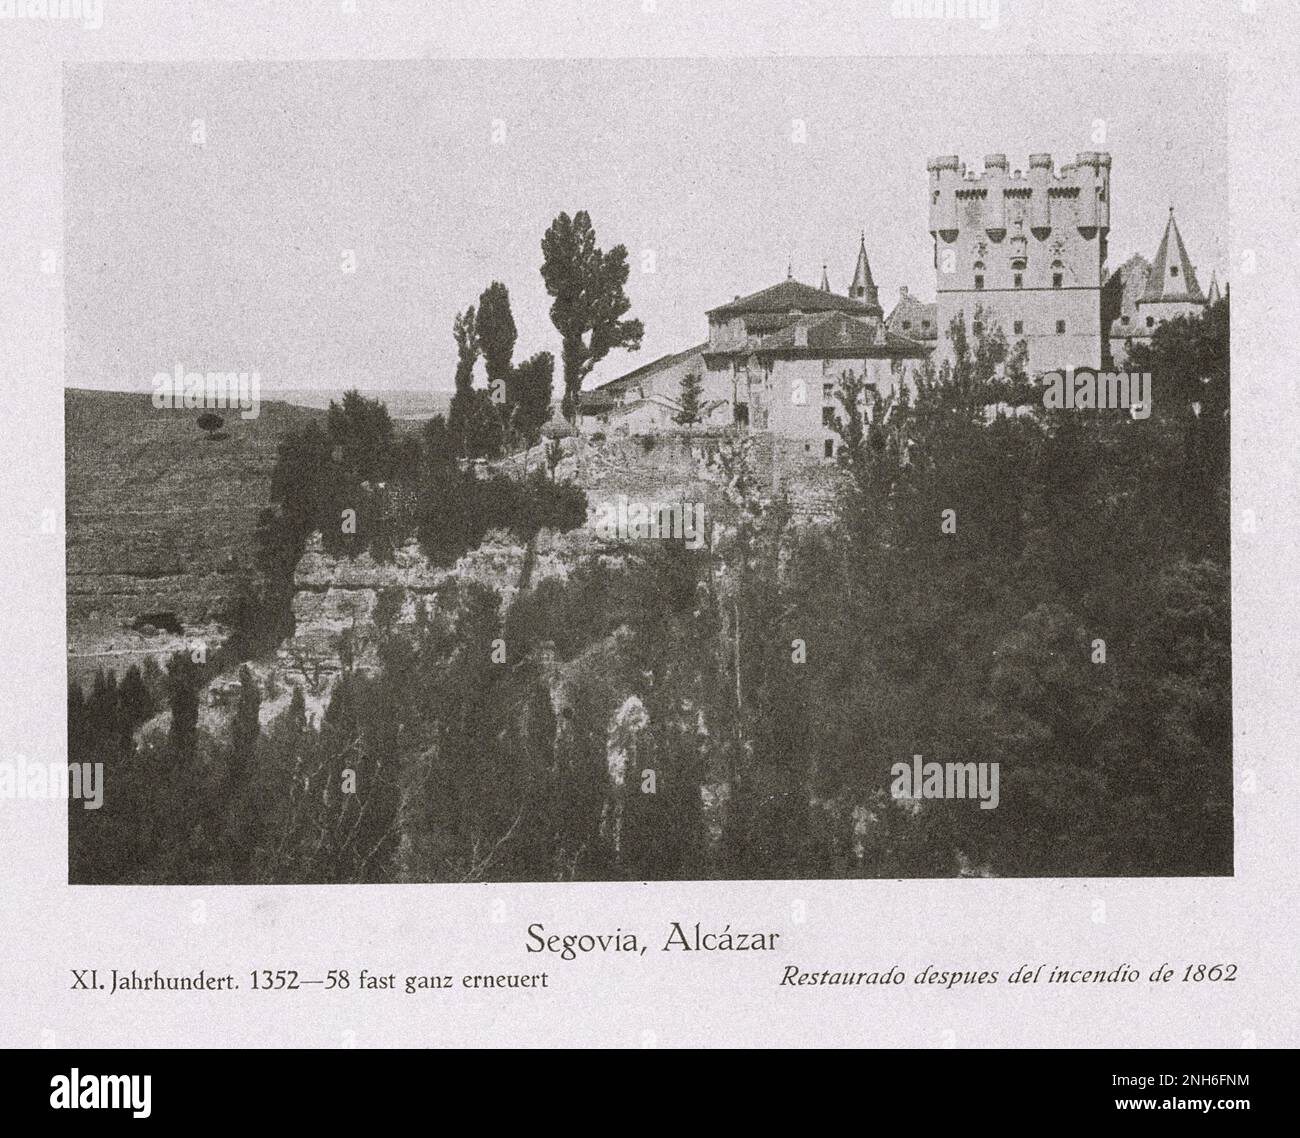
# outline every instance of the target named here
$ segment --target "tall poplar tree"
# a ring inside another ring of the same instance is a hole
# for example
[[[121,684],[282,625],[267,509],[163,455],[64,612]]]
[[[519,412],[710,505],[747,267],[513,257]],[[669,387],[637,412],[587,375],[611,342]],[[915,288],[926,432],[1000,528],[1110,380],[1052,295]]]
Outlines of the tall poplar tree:
[[[552,322],[561,335],[564,382],[563,412],[572,420],[576,417],[581,384],[594,368],[613,348],[640,349],[644,328],[639,319],[624,319],[632,304],[624,292],[629,273],[626,247],[620,244],[605,252],[598,247],[588,212],[580,211],[571,218],[563,212],[556,217],[542,239],[543,262],[541,272],[548,294],[554,298],[550,311]]]

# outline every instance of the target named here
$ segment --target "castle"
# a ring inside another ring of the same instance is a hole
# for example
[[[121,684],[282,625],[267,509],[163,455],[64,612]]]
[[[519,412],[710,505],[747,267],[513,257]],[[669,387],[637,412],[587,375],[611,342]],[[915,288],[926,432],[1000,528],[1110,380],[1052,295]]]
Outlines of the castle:
[[[862,237],[848,296],[832,292],[824,267],[820,288],[797,281],[792,276],[748,296],[740,296],[707,312],[708,339],[690,348],[665,356],[584,394],[581,404],[583,430],[641,434],[674,429],[683,377],[694,373],[701,381],[699,427],[707,428],[733,427],[770,433],[786,452],[805,459],[833,458],[839,437],[832,424],[840,405],[835,394],[842,372],[852,372],[883,393],[909,380],[933,350],[933,338],[923,339],[920,324],[933,325],[933,313],[905,294],[907,317],[900,316],[903,303],[885,319]],[[910,314],[915,314],[917,325],[913,338]]]
[[[847,296],[832,292],[824,265],[819,288],[787,277],[774,285],[707,311],[708,339],[628,372],[581,396],[583,431],[645,434],[675,429],[684,377],[700,378],[698,429],[733,427],[770,434],[789,455],[815,460],[834,457],[839,440],[834,428],[839,377],[847,371],[883,395],[909,384],[928,358],[939,364],[955,355],[951,331],[960,320],[971,342],[996,323],[1011,344],[1026,343],[1030,374],[1082,367],[1098,369],[1122,366],[1131,344],[1149,338],[1157,325],[1218,300],[1217,279],[1203,295],[1171,209],[1154,263],[1135,255],[1114,273],[1107,273],[1111,158],[1107,153],[1085,152],[1057,170],[1050,154],[1030,155],[1028,174],[1010,168],[1005,154],[988,155],[978,175],[950,154],[929,160],[929,230],[933,240],[936,302],[924,303],[902,286],[898,302],[885,316],[862,235]]]
[[[1079,366],[1097,368],[1103,364],[1101,290],[1104,283],[1110,216],[1110,155],[1090,151],[1055,173],[1051,154],[1031,154],[1027,178],[1020,170],[1009,170],[1005,154],[988,155],[980,175],[961,166],[956,155],[929,160],[929,229],[934,242],[934,262],[942,357],[951,357],[953,347],[948,331],[953,321],[961,318],[971,334],[979,311],[984,321],[996,321],[1011,342],[1025,340],[1032,373]]]

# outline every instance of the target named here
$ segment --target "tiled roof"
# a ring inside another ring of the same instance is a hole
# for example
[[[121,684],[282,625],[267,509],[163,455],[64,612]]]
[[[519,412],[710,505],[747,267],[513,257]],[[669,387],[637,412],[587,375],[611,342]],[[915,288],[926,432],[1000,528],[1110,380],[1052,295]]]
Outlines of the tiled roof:
[[[1168,222],[1153,264],[1141,302],[1146,303],[1179,301],[1202,303],[1206,300],[1196,280],[1194,268],[1191,264],[1176,224],[1171,206]]]
[[[598,413],[610,410],[619,405],[617,400],[605,394],[594,391],[579,392],[579,405],[582,412]]]
[[[681,362],[693,355],[701,353],[707,346],[705,342],[679,352],[667,354],[592,389],[590,393],[599,392],[612,395],[631,383],[644,379],[661,370]]]
[[[937,304],[923,302],[911,295],[904,295],[895,306],[886,319],[886,327],[890,332],[914,340],[924,341],[938,340]],[[911,326],[906,329],[902,328],[905,321]]]
[[[853,358],[895,356],[924,356],[930,349],[914,341],[883,331],[877,321],[867,322],[846,314],[835,312],[799,317],[781,329],[763,337],[752,350],[759,352],[800,352],[833,358]]]
[[[1110,337],[1124,337],[1146,333],[1144,322],[1139,320],[1137,302],[1145,292],[1152,267],[1142,255],[1134,254],[1117,270],[1108,283],[1107,288],[1116,288],[1119,293],[1118,310],[1111,323],[1109,333]],[[1128,317],[1128,323],[1124,322],[1123,317]]]
[[[823,312],[834,311],[863,313],[867,310],[864,305],[848,297],[836,295],[792,279],[787,279],[779,283],[711,310],[706,315],[725,317],[757,312]]]

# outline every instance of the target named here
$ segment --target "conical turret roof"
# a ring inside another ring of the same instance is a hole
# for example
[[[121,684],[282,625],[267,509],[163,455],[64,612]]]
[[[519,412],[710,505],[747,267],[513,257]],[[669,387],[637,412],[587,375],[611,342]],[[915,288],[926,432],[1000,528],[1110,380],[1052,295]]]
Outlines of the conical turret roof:
[[[849,292],[850,297],[860,301],[879,314],[884,315],[879,303],[878,291],[872,276],[865,247],[865,234],[863,233],[860,240],[860,246],[851,286]]]
[[[1168,221],[1140,303],[1167,302],[1175,301],[1205,303],[1205,298],[1196,280],[1195,271],[1190,261],[1174,218],[1174,211],[1171,205]]]

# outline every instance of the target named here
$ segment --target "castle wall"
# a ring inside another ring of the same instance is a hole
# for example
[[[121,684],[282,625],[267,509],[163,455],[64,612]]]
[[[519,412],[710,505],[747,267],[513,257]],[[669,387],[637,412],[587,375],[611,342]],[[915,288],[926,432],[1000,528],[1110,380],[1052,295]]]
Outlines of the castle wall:
[[[1140,331],[1149,337],[1161,323],[1183,316],[1200,316],[1205,310],[1205,304],[1193,301],[1182,301],[1163,300],[1148,302],[1139,302],[1137,307]],[[1154,324],[1148,325],[1148,319],[1154,319]]]
[[[942,335],[938,351],[940,359],[952,359],[952,351],[948,333],[952,320],[964,313],[967,334],[972,340],[976,309],[982,309],[985,328],[997,322],[1011,344],[1024,339],[1029,349],[1029,367],[1031,374],[1068,367],[1099,367],[1102,362],[1102,332],[1098,289],[1063,289],[1059,290],[977,291],[941,294],[939,306]],[[1063,333],[1056,330],[1062,320],[1066,329]],[[1015,331],[1018,321],[1022,330]]]
[[[1031,371],[1038,372],[1069,366],[1101,366],[1102,360],[1101,290],[1104,278],[1109,217],[1110,155],[1085,152],[1056,172],[1050,154],[1031,154],[1028,173],[1009,170],[1005,155],[986,156],[983,173],[968,172],[954,155],[930,160],[930,231],[933,235],[939,331],[938,359],[952,359],[949,325],[962,312],[969,327],[979,304],[1001,323],[1009,340],[1026,339]],[[1024,331],[1013,331],[1018,320]]]

